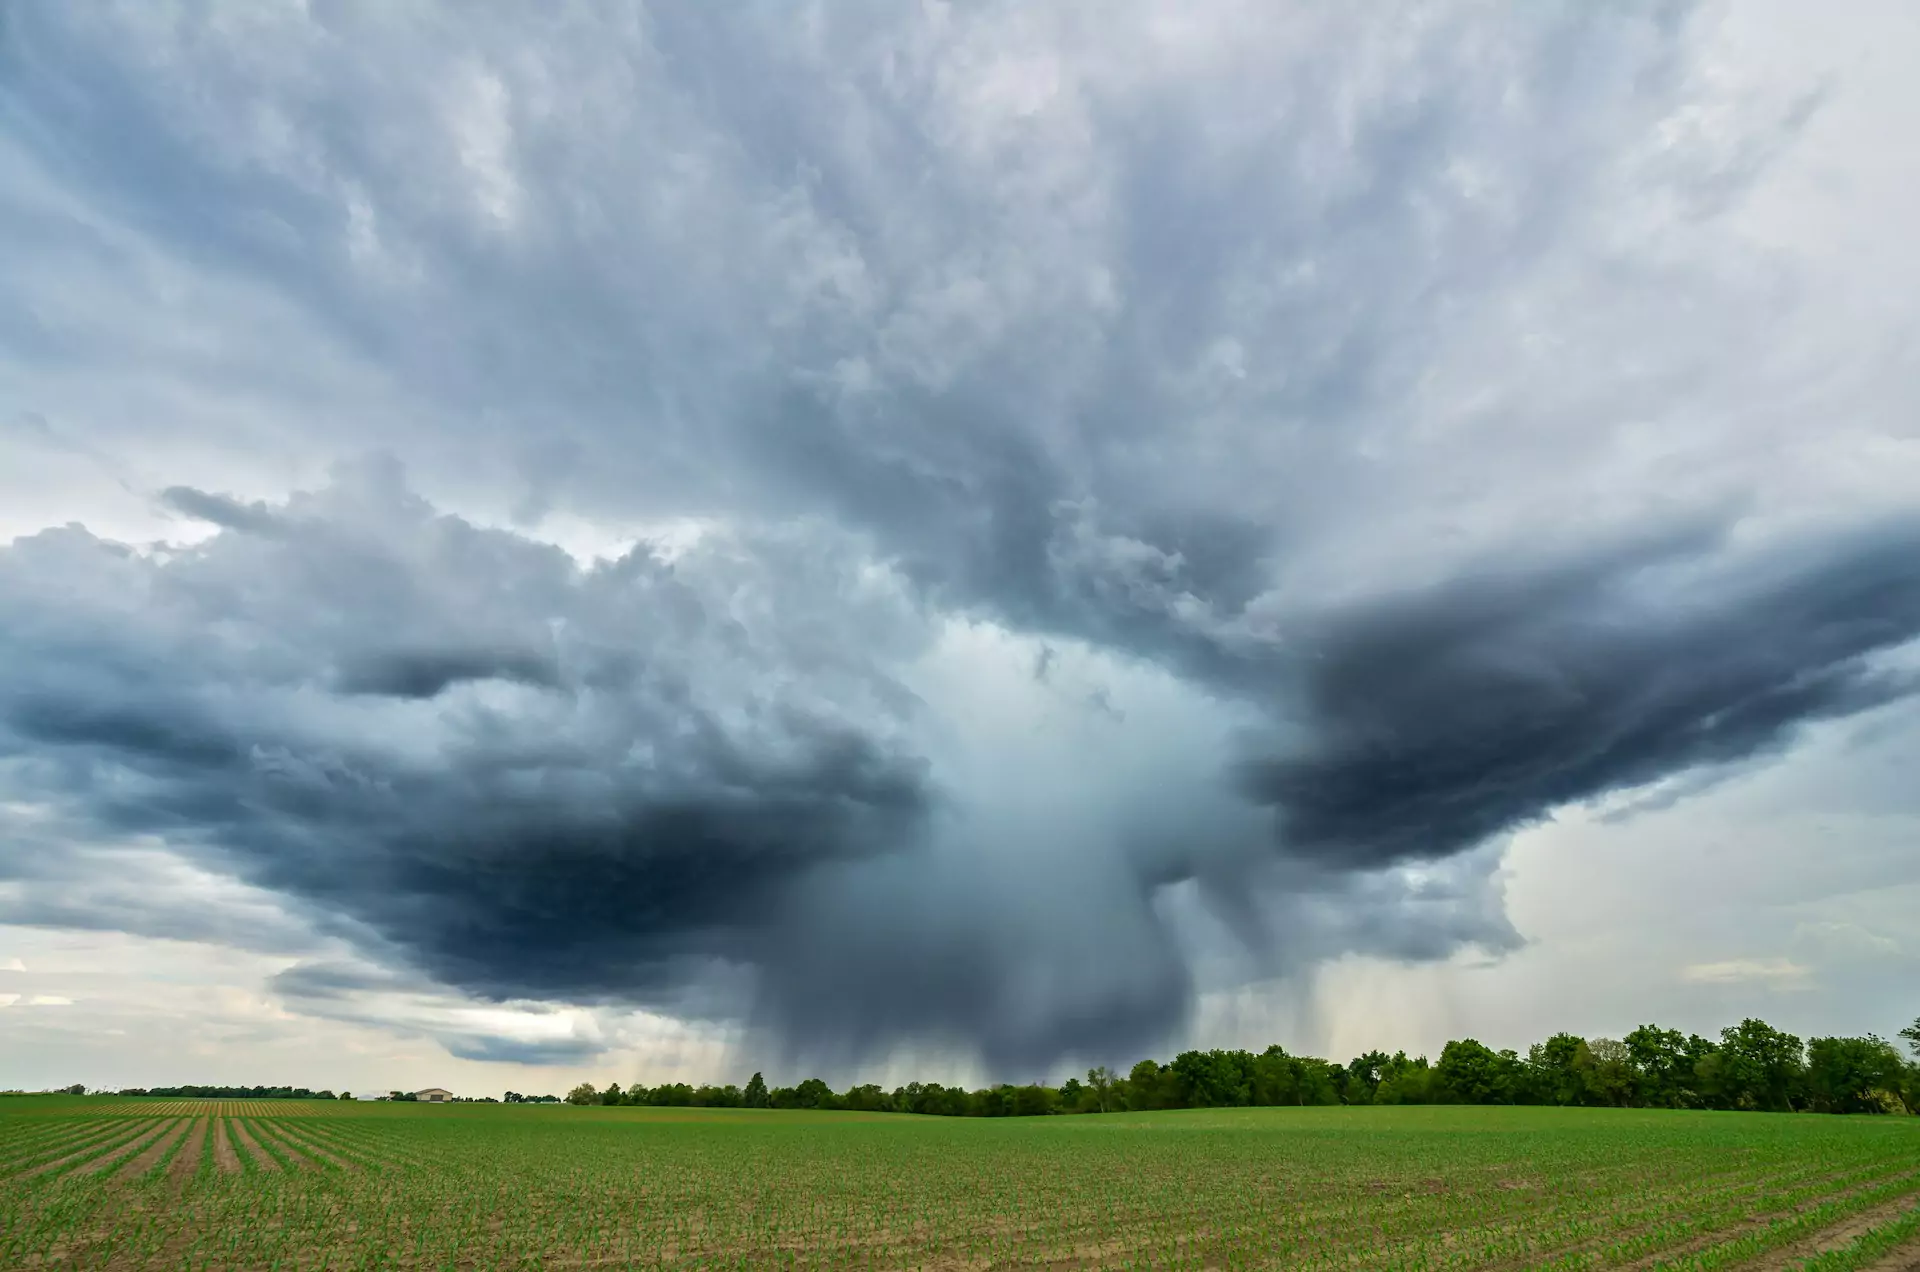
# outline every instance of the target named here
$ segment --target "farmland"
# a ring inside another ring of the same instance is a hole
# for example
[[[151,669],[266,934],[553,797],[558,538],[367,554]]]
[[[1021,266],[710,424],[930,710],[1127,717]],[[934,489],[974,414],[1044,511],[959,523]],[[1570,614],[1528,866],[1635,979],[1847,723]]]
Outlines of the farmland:
[[[1403,1269],[1908,1268],[1920,1265],[1920,1120],[1607,1110],[1476,1108],[1241,1109],[994,1120],[798,1112],[48,1097],[0,1101],[0,1267],[347,1269],[394,1268],[962,1268],[1045,1267]]]

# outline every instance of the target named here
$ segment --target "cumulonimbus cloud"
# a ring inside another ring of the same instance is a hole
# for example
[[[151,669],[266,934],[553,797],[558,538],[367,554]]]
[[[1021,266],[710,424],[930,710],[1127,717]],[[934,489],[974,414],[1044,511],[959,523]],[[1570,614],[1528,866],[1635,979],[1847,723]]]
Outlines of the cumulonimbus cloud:
[[[91,846],[133,842],[253,886],[388,964],[482,998],[622,1002],[759,1023],[796,1048],[860,1059],[925,1041],[973,1050],[997,1070],[1156,1046],[1190,1013],[1216,936],[1270,972],[1354,951],[1416,960],[1517,941],[1490,880],[1500,837],[1565,805],[1785,748],[1803,724],[1894,702],[1911,687],[1888,658],[1920,634],[1920,544],[1879,424],[1913,404],[1842,296],[1724,224],[1823,107],[1817,84],[1726,86],[1710,14],[1683,3],[1567,10],[1514,22],[1469,6],[1308,13],[1199,3],[1170,27],[1163,7],[894,9],[819,18],[715,7],[540,23],[445,8],[261,12],[243,32],[199,9],[37,7],[0,27],[3,210],[0,365],[32,410],[0,455],[94,466],[193,533],[136,545],[72,524],[0,547],[0,793],[40,820],[0,846],[14,921],[142,923],[127,897],[79,886]],[[562,552],[548,518],[592,526],[602,558]],[[578,1057],[588,1042],[533,1039],[531,1054]],[[191,920],[174,904],[148,927],[177,936]]]

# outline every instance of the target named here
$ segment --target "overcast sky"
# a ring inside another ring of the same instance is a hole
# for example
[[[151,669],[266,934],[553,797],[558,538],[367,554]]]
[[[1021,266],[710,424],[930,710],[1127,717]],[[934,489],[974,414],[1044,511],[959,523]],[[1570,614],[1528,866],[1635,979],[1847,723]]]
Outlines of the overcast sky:
[[[491,6],[331,2],[27,4],[0,14],[0,1086],[229,1082],[540,1091],[605,1080],[1050,1077],[1192,1045],[1433,1051],[1450,1036],[1516,1047],[1557,1030],[1616,1035],[1646,1021],[1709,1032],[1751,1013],[1803,1034],[1896,1030],[1920,1009],[1920,197],[1920,15],[1908,4],[827,4]]]

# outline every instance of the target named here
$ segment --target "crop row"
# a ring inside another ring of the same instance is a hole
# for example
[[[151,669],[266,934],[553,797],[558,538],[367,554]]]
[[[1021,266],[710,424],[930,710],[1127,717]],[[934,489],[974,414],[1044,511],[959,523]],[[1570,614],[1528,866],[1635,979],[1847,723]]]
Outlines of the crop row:
[[[614,1266],[854,1268],[1054,1265],[1311,1269],[1722,1268],[1757,1259],[1814,1258],[1823,1272],[1858,1267],[1909,1235],[1920,1190],[1920,1126],[1891,1121],[1470,1110],[1451,1120],[1372,1109],[1365,1118],[1263,1110],[1235,1116],[1164,1114],[1000,1122],[734,1118],[694,1121],[498,1111],[482,1116],[271,1116],[84,1118],[16,1127],[0,1119],[0,1267],[52,1266],[529,1268],[594,1261]]]

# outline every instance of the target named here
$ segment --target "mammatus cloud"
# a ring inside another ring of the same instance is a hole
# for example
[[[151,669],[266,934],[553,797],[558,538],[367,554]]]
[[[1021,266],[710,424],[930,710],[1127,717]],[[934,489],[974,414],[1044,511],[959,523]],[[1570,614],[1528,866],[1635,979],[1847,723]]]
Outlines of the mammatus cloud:
[[[1310,13],[1206,3],[1044,9],[993,5],[800,11],[582,9],[551,21],[415,10],[24,7],[0,25],[0,384],[27,405],[0,436],[0,470],[47,471],[171,521],[166,543],[122,543],[55,503],[0,556],[0,918],[189,935],[207,879],[236,889],[202,934],[305,955],[344,941],[367,966],[352,985],[288,973],[278,991],[311,1013],[384,1020],[367,1002],[447,987],[493,1003],[623,1004],[763,1028],[791,1049],[858,1061],[900,1046],[952,1046],[1007,1072],[1066,1056],[1114,1059],[1177,1035],[1202,987],[1357,953],[1412,960],[1514,945],[1495,875],[1501,837],[1571,804],[1661,782],[1656,799],[1789,746],[1801,727],[1900,699],[1896,655],[1920,633],[1920,537],[1891,419],[1912,416],[1900,365],[1867,355],[1851,289],[1735,222],[1832,97],[1818,76],[1734,76],[1711,10],[1669,3],[1498,15],[1469,5]],[[582,1058],[606,1038],[447,1017],[428,1031],[460,1055]],[[590,563],[553,545],[564,522],[606,549]],[[88,863],[137,862],[145,890]]]

